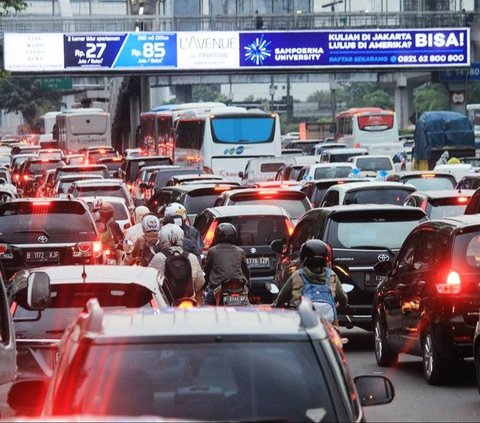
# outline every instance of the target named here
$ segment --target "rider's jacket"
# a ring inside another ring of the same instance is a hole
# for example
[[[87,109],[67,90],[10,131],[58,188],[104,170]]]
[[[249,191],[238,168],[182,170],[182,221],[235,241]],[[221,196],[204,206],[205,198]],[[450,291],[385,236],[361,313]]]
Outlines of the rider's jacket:
[[[232,279],[238,279],[248,282],[250,278],[250,272],[244,250],[237,246],[227,243],[219,243],[209,249],[206,256],[205,273],[205,280],[208,281],[208,285],[213,288],[218,286],[222,283]]]

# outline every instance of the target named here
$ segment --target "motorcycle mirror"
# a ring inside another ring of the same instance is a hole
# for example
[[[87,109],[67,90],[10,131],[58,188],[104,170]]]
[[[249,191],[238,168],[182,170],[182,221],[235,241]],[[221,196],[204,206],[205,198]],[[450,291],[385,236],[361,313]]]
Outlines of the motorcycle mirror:
[[[352,291],[354,287],[352,284],[351,284],[346,283],[342,284],[343,289],[345,293],[348,293]]]
[[[270,293],[275,295],[279,293],[279,290],[275,283],[266,283],[266,288]]]

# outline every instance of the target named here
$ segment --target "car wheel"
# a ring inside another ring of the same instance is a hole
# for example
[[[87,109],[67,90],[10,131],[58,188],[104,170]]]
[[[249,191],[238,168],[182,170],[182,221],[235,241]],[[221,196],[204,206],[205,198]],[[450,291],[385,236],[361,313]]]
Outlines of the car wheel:
[[[398,359],[398,353],[391,348],[386,338],[385,329],[382,323],[379,315],[375,315],[374,319],[373,330],[374,339],[375,353],[376,360],[378,365],[382,367],[388,367],[393,365],[397,363]]]
[[[438,385],[444,382],[449,372],[449,367],[447,363],[439,357],[438,347],[434,339],[431,329],[427,329],[423,337],[422,348],[423,362],[424,376],[429,385]]]

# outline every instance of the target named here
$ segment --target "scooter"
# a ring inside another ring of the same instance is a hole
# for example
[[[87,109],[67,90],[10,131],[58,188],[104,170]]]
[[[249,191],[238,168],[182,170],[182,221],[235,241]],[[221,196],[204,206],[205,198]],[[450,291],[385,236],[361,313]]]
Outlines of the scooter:
[[[246,282],[238,279],[232,279],[222,283],[221,285],[214,290],[214,294],[216,305],[233,306],[246,306],[251,305],[248,296],[248,288]]]

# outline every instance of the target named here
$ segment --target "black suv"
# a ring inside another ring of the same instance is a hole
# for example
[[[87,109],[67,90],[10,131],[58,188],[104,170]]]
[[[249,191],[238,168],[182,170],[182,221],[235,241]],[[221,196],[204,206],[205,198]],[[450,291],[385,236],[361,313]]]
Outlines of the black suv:
[[[40,402],[42,417],[80,415],[112,421],[127,416],[136,421],[137,416],[158,417],[183,421],[305,421],[358,422],[364,420],[362,406],[389,403],[394,397],[393,385],[386,377],[372,375],[352,377],[337,333],[329,324],[318,321],[309,301],[301,304],[299,311],[225,307],[202,308],[200,317],[197,309],[165,308],[159,311],[128,311],[104,312],[94,298],[87,303],[86,310],[66,331],[60,344],[58,361],[46,393],[42,395],[41,382],[35,380],[16,382],[9,393],[9,405],[14,408]],[[36,386],[37,395],[30,395]]]
[[[460,358],[473,356],[473,339],[480,303],[480,294],[478,282],[480,278],[480,221],[477,216],[458,216],[424,222],[412,231],[405,240],[394,263],[382,263],[376,266],[376,273],[385,278],[378,286],[374,301],[373,317],[376,361],[382,367],[396,364],[400,352],[423,356],[424,374],[428,384],[440,384],[453,374],[453,366]]]
[[[173,163],[172,159],[168,156],[142,156],[140,157],[125,157],[122,162],[120,169],[118,171],[119,177],[123,179],[128,185],[133,183],[138,172],[143,166],[162,165],[172,165]]]
[[[354,289],[348,293],[349,309],[339,311],[339,322],[348,327],[351,323],[369,331],[372,327],[371,315],[374,293],[380,279],[375,276],[374,265],[379,262],[392,260],[400,248],[403,241],[415,226],[427,219],[424,211],[418,208],[404,206],[368,204],[370,205],[351,205],[312,209],[300,219],[287,245],[282,250],[282,243],[276,242],[272,246],[276,252],[282,253],[282,257],[277,268],[274,280],[278,287],[282,287],[290,275],[302,265],[300,261],[300,246],[311,238],[325,240],[332,248],[332,260],[343,268],[348,267],[348,272],[336,271],[342,283],[354,284]]]
[[[55,169],[65,165],[64,161],[57,159],[32,159],[25,160],[20,169],[21,177],[17,186],[23,190],[23,197],[35,197],[37,191],[39,186],[43,181],[46,171],[50,169]]]
[[[8,278],[19,270],[31,267],[67,264],[96,263],[101,261],[102,252],[98,233],[93,219],[85,204],[79,200],[59,199],[19,199],[6,203],[0,204],[0,263],[4,276]]]

